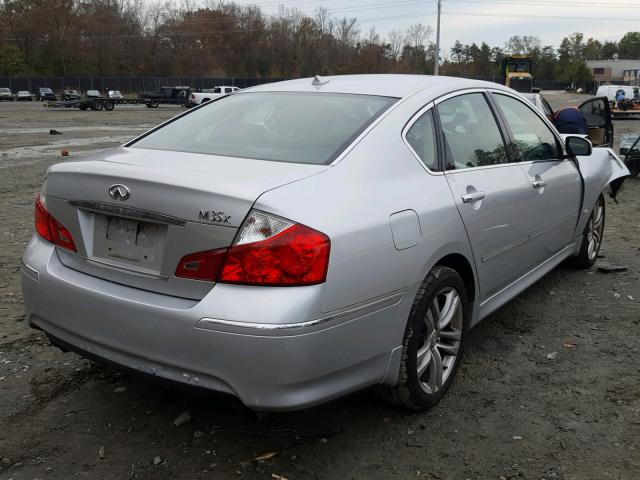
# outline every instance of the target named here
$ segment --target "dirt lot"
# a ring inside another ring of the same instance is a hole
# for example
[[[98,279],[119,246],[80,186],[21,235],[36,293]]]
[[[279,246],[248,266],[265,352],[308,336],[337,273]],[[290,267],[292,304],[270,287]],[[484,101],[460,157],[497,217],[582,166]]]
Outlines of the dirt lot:
[[[261,420],[217,397],[187,395],[149,384],[50,347],[44,335],[30,329],[24,320],[19,283],[19,258],[32,233],[33,201],[47,167],[60,159],[60,149],[69,148],[72,159],[82,152],[113,146],[182,111],[176,108],[118,108],[113,112],[81,112],[73,109],[47,110],[36,104],[0,104],[0,392],[0,479],[165,479],[221,478],[242,479],[408,478],[437,479],[640,479],[640,179],[628,180],[617,204],[607,200],[607,221],[602,261],[628,266],[628,272],[613,274],[559,268],[471,331],[456,382],[443,401],[428,412],[416,414],[393,409],[364,392],[310,411],[265,416]],[[616,137],[624,131],[640,131],[640,120],[616,121]],[[563,94],[548,94],[555,107],[580,98]],[[177,428],[172,422],[183,412],[189,412],[191,420]],[[50,128],[62,131],[63,135],[49,136]]]

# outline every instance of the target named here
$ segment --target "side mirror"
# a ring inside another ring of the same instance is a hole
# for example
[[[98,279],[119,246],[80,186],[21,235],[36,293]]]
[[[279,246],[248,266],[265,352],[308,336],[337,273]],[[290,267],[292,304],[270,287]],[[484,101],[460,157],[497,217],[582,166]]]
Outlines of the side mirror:
[[[578,136],[567,136],[565,139],[565,143],[569,156],[588,156],[592,154],[592,145],[590,141],[582,137]]]

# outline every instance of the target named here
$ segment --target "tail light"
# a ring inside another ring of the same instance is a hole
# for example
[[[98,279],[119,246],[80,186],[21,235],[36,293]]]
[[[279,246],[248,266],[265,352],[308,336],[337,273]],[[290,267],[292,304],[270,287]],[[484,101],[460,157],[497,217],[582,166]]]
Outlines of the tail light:
[[[69,250],[75,252],[77,251],[73,238],[70,232],[52,216],[49,214],[41,200],[40,196],[38,196],[35,203],[35,224],[36,232],[45,240],[53,244]]]
[[[193,100],[195,100],[195,96],[193,93],[190,98]]]
[[[216,279],[221,264],[228,249],[223,249],[200,252],[184,256],[180,261],[175,274],[177,277],[208,281],[212,281]]]
[[[188,255],[181,260],[176,271],[176,276],[187,278],[248,285],[279,286],[298,286],[322,283],[326,280],[330,249],[330,240],[326,235],[310,228],[273,215],[252,211],[244,223],[234,244],[229,249],[215,250]]]

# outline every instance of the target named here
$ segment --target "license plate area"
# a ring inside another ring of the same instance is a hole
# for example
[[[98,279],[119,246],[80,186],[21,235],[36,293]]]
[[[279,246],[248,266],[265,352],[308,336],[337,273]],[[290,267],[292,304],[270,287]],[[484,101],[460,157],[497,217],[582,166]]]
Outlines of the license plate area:
[[[168,226],[163,224],[147,222],[119,217],[96,214],[95,219],[93,257],[98,260],[105,260],[112,264],[120,264],[129,268],[134,268],[146,273],[160,274],[164,245]]]

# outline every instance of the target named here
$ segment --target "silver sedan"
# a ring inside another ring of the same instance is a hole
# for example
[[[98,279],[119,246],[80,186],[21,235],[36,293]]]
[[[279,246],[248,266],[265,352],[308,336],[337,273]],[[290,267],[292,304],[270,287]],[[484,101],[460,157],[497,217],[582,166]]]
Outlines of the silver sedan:
[[[381,396],[411,409],[425,409],[439,400],[453,381],[467,330],[567,259],[580,268],[591,268],[601,246],[605,214],[605,189],[629,173],[610,148],[594,148],[585,137],[559,135],[546,118],[518,93],[496,84],[457,78],[399,75],[365,75],[304,79],[264,85],[226,96],[179,115],[117,149],[50,167],[35,206],[36,233],[23,255],[22,286],[29,325],[45,332],[54,345],[155,377],[234,395],[254,410],[302,409],[373,385]]]

